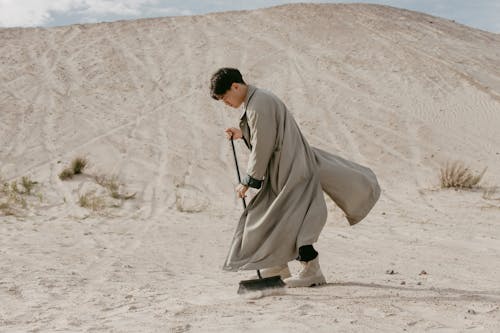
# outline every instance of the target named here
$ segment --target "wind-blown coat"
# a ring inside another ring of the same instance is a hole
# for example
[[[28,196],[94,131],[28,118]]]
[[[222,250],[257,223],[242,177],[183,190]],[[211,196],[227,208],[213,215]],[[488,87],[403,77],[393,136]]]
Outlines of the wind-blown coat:
[[[318,149],[312,148],[303,136],[293,117],[283,102],[270,92],[248,85],[248,92],[244,102],[245,110],[240,119],[240,127],[247,147],[251,150],[247,170],[247,175],[262,182],[260,190],[250,202],[239,220],[227,258],[223,268],[227,270],[250,270],[280,265],[297,258],[299,246],[315,244],[326,221],[327,211],[323,191],[327,193],[346,214],[347,219],[352,225],[364,218],[378,199],[380,191],[375,175],[369,169]]]

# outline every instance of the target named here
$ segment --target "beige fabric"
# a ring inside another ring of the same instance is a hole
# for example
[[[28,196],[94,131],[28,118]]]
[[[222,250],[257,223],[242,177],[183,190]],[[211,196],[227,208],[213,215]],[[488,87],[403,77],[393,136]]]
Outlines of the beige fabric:
[[[380,195],[380,188],[376,176],[370,169],[319,149],[313,148],[319,168],[320,180],[323,191],[327,193],[334,202],[343,210],[350,225],[354,225],[363,219],[370,211],[377,201]]]
[[[224,267],[225,270],[248,270],[282,265],[298,256],[298,247],[315,243],[326,221],[327,210],[319,177],[325,181],[325,190],[346,213],[350,220],[356,222],[370,210],[376,200],[372,200],[366,205],[361,204],[367,201],[357,197],[362,193],[366,197],[365,191],[372,191],[373,188],[365,188],[365,183],[374,184],[364,179],[375,178],[371,170],[368,176],[359,175],[364,169],[320,150],[311,148],[302,134],[293,117],[282,101],[270,92],[250,86],[244,103],[245,109],[240,120],[240,127],[248,147],[251,151],[246,172],[252,177],[263,181],[261,189],[250,202],[240,218]],[[354,176],[354,192],[345,186],[350,179],[342,179],[338,184],[333,180],[338,176]],[[356,172],[348,170],[355,166]],[[373,199],[379,195],[369,195]]]

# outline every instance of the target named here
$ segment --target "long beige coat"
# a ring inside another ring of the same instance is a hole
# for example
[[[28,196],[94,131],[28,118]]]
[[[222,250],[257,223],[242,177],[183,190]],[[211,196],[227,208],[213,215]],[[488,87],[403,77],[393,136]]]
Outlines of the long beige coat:
[[[270,92],[249,85],[247,95],[244,102],[245,110],[240,119],[240,126],[245,142],[251,151],[247,169],[247,174],[256,179],[263,180],[261,188],[245,209],[240,219],[223,269],[232,271],[258,269],[280,265],[297,258],[299,246],[312,244],[316,242],[326,221],[327,211],[323,193],[323,189],[345,213],[351,224],[359,222],[371,209],[381,193],[375,176],[371,170],[318,149],[310,147],[291,114],[283,102]]]

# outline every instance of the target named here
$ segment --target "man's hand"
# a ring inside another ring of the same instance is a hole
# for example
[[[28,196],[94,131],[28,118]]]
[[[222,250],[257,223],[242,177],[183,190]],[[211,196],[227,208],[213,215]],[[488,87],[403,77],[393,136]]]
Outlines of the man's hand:
[[[236,187],[236,192],[238,197],[241,198],[242,198],[246,197],[246,193],[249,187],[244,185],[240,184]]]
[[[241,130],[237,128],[232,127],[230,128],[225,129],[225,131],[227,139],[229,139],[233,138],[233,140],[241,139],[242,137],[242,132]]]

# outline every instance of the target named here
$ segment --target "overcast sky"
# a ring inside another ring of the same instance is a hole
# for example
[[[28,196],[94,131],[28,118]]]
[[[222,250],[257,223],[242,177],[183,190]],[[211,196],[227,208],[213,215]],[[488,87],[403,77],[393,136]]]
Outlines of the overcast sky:
[[[361,2],[382,4],[419,11],[453,20],[477,28],[493,32],[500,33],[500,0],[411,0],[331,1],[311,1],[303,0],[299,1],[261,0],[206,0],[202,1],[182,0],[33,0],[0,0],[0,26],[4,27],[23,26],[56,26],[80,23],[97,22],[148,17],[171,16],[201,14],[220,11],[261,8],[287,3],[298,2]]]

